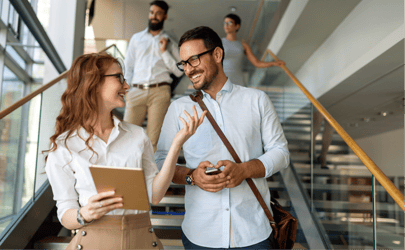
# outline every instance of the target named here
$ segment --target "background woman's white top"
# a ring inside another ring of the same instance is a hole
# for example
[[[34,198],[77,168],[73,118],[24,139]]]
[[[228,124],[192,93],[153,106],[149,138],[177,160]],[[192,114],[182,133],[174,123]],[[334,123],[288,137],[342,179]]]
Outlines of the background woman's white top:
[[[57,214],[60,222],[64,213],[69,209],[76,209],[87,204],[89,198],[97,193],[91,174],[89,170],[89,166],[94,164],[99,165],[135,168],[143,168],[148,192],[149,201],[151,201],[153,179],[158,173],[154,158],[154,154],[151,142],[141,127],[120,121],[114,117],[114,125],[107,143],[96,136],[93,136],[92,147],[99,155],[93,154],[92,150],[86,149],[85,140],[90,135],[82,128],[72,134],[67,141],[67,149],[64,142],[67,132],[58,137],[56,151],[49,153],[45,169],[52,188],[58,210]],[[107,214],[112,215],[134,214],[141,213],[145,211],[116,209]]]
[[[233,84],[235,84],[243,86],[247,86],[244,81],[243,72],[243,67],[244,49],[240,41],[230,41],[225,38],[222,38],[222,42],[224,47],[225,53],[225,59],[224,57],[223,67],[225,74]]]

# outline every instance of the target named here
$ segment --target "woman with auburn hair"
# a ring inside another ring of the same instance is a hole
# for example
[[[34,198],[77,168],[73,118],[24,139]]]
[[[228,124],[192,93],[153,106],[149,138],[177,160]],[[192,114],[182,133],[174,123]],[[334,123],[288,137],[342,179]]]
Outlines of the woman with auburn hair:
[[[123,76],[122,67],[119,61],[106,53],[82,55],[74,61],[67,77],[67,88],[62,97],[62,109],[56,121],[56,132],[51,138],[51,147],[48,154],[45,168],[52,188],[57,207],[58,217],[63,226],[69,229],[80,229],[70,243],[67,249],[118,249],[163,247],[152,230],[148,211],[120,209],[126,201],[114,195],[114,191],[97,193],[89,168],[92,164],[143,169],[145,176],[149,199],[153,204],[157,204],[164,196],[173,177],[177,159],[181,148],[185,141],[192,136],[205,117],[204,112],[199,119],[195,106],[193,118],[185,111],[188,122],[179,117],[183,124],[183,128],[176,134],[163,167],[159,173],[155,164],[152,144],[142,128],[119,120],[112,115],[112,109],[125,106],[124,97],[129,87]]]
[[[244,56],[257,68],[265,68],[267,67],[284,65],[285,63],[282,61],[264,62],[257,59],[253,53],[249,45],[244,41],[241,42],[237,40],[237,33],[239,30],[241,25],[241,21],[240,17],[234,14],[228,14],[224,19],[224,30],[227,36],[221,39],[224,47],[225,52],[225,56],[223,64],[223,68],[226,75],[232,83],[243,86],[247,86],[247,83],[245,83],[243,75],[243,60]]]

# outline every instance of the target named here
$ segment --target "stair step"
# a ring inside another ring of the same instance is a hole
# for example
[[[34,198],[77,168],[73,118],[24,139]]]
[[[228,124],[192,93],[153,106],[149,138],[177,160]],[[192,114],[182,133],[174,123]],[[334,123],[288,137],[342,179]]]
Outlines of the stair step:
[[[73,237],[62,237],[52,236],[48,236],[34,243],[34,248],[37,249],[66,249],[68,245],[72,238]]]
[[[72,237],[57,237],[53,236],[51,237],[47,237],[38,241],[34,244],[34,248],[37,249],[66,249],[69,244],[70,240],[71,242]],[[164,247],[164,249],[184,249],[181,239],[160,239]]]

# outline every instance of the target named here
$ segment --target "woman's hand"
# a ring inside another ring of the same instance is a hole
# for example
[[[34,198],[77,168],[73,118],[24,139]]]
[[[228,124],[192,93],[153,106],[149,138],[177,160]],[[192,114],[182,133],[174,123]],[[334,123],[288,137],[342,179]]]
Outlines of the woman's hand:
[[[123,206],[123,197],[115,197],[115,191],[105,192],[99,193],[90,197],[87,205],[81,208],[80,212],[82,216],[86,222],[90,222],[96,219],[100,218],[109,212]]]
[[[204,111],[199,119],[195,106],[193,104],[193,110],[194,116],[191,117],[189,113],[185,110],[184,112],[188,119],[188,123],[181,117],[179,117],[179,118],[183,124],[184,125],[182,129],[178,132],[173,140],[173,144],[176,144],[176,146],[181,147],[184,143],[186,141],[195,133],[197,129],[202,123],[207,112],[205,111]]]

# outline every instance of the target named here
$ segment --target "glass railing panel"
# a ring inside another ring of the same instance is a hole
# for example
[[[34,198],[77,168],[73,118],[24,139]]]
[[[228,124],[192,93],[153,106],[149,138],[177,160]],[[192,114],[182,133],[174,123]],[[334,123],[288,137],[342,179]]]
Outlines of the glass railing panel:
[[[19,184],[19,176],[21,169],[18,165],[21,151],[20,137],[21,127],[23,120],[21,115],[22,113],[22,108],[19,108],[12,113],[0,120],[0,129],[1,133],[0,142],[0,219],[11,215],[15,214],[18,208],[17,205],[22,203],[19,201],[15,191]]]
[[[404,213],[391,197],[381,185],[377,180],[376,182],[375,194],[376,214],[375,223],[376,237],[375,241],[377,248],[386,249],[404,249],[404,230],[405,226],[404,223]],[[404,176],[396,176],[394,177],[390,177],[391,180],[398,189],[404,194]]]
[[[37,96],[28,103],[8,115],[0,120],[0,215],[0,239],[2,230],[8,225],[21,209],[33,196],[34,191],[36,155],[37,151],[38,125],[39,122],[37,114],[40,107],[40,96]],[[31,88],[36,88],[36,85]]]
[[[62,80],[51,87],[45,91],[41,94],[42,102],[39,106],[42,106],[40,110],[33,114],[33,117],[40,117],[42,118],[38,118],[39,124],[39,131],[37,135],[37,139],[39,136],[38,148],[38,152],[36,160],[36,171],[35,190],[36,193],[47,180],[47,176],[45,170],[45,158],[47,154],[46,150],[50,149],[50,138],[53,134],[55,130],[56,119],[59,114],[61,107],[61,97],[66,87],[66,79],[62,79]],[[44,107],[44,105],[49,105],[49,103],[52,103],[53,107]],[[45,118],[41,117],[41,116],[45,116]]]

